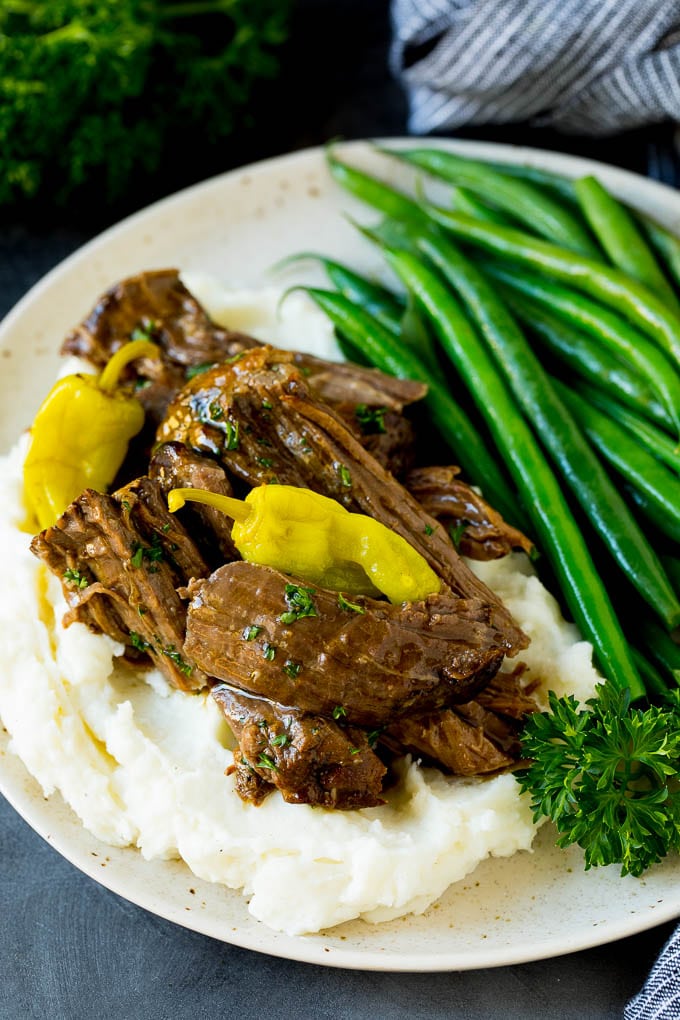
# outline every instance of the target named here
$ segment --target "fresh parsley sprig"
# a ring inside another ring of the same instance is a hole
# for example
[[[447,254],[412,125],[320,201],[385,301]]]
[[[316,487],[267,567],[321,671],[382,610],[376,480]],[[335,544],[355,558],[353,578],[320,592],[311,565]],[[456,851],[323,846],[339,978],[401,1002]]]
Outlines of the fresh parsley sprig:
[[[248,105],[260,80],[274,77],[278,69],[276,52],[289,33],[291,0],[91,0],[14,0],[0,5],[0,206],[41,193],[49,200],[63,200],[86,185],[111,199],[122,196],[131,180],[152,175],[177,148],[179,137],[186,151],[216,143],[247,123]]]
[[[516,774],[522,790],[531,795],[535,821],[546,815],[558,829],[558,847],[578,844],[584,851],[586,868],[619,863],[622,875],[640,876],[646,869],[680,847],[680,691],[670,692],[663,706],[631,707],[628,691],[621,692],[607,682],[598,688],[598,695],[587,702],[583,712],[574,696],[557,697],[552,691],[549,697],[550,711],[532,715],[527,720],[522,739],[523,754],[531,763]]]

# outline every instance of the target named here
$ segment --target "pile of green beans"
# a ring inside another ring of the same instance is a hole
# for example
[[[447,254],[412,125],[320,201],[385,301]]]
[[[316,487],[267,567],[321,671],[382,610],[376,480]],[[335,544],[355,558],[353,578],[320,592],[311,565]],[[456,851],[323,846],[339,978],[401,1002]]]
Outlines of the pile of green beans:
[[[441,149],[419,147],[387,153],[453,185],[450,206],[433,205],[421,195],[409,196],[329,154],[329,168],[338,183],[384,215],[380,223],[362,233],[380,246],[407,299],[326,258],[321,261],[335,290],[305,289],[333,321],[346,346],[383,370],[424,380],[430,388],[427,401],[433,426],[447,439],[466,474],[513,524],[529,518],[530,530],[560,586],[564,603],[594,649],[604,675],[634,698],[662,696],[680,683],[680,555],[680,303],[675,287],[680,278],[680,239],[621,203],[592,176],[575,182],[533,169],[478,162]],[[416,310],[425,337],[434,336],[440,351],[453,366],[495,449],[482,454],[486,441],[447,391],[427,343],[420,349],[404,328],[406,307]]]

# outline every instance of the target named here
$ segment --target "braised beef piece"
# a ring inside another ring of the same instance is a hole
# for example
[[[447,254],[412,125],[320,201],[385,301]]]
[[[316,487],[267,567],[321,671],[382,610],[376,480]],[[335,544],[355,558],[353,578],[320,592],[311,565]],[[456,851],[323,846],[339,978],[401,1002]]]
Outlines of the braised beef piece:
[[[494,741],[490,740],[483,726],[464,719],[454,710],[446,709],[419,717],[404,717],[391,725],[386,735],[401,749],[422,757],[456,775],[472,776],[495,772],[514,764],[517,759],[500,749]]]
[[[318,401],[292,363],[291,354],[265,347],[247,353],[234,364],[220,366],[193,380],[172,404],[158,432],[159,441],[175,440],[221,459],[228,471],[253,486],[271,482],[306,487],[335,499],[351,510],[368,514],[407,540],[425,559],[454,594],[467,599],[478,599],[491,609],[490,623],[502,636],[502,649],[510,656],[529,643],[503,603],[470,570],[458,554],[444,529],[426,512],[413,496],[362,447],[344,421],[328,406]]]
[[[521,549],[530,554],[534,545],[521,532],[505,522],[501,515],[488,504],[474,489],[459,478],[460,469],[455,466],[418,467],[410,471],[404,481],[404,485],[430,515],[436,518],[455,538],[457,547],[461,554],[476,560],[487,560],[499,558],[506,555],[514,549]]]
[[[174,686],[184,690],[199,689],[205,685],[206,676],[182,651],[185,632],[186,609],[175,588],[208,573],[208,567],[196,546],[178,519],[168,512],[164,497],[157,483],[144,476],[110,496],[88,489],[70,505],[54,526],[34,537],[31,549],[62,581],[69,608],[63,623],[82,622],[126,645],[134,653],[146,653]]]
[[[237,793],[245,800],[258,803],[274,788],[279,789],[285,801],[345,809],[375,806],[382,803],[381,790],[386,768],[370,747],[366,733],[357,727],[340,725],[330,719],[305,713],[297,708],[283,707],[265,699],[253,697],[224,684],[216,684],[211,691],[239,742],[231,772],[235,772]]]
[[[520,734],[525,716],[539,709],[531,690],[520,681],[525,665],[520,664],[511,672],[498,672],[494,678],[478,692],[474,700],[421,716],[398,719],[380,736],[380,740],[395,753],[402,753],[406,750],[455,774],[470,775],[490,773],[517,763],[521,756]]]
[[[129,340],[136,329],[149,333],[162,349],[163,363],[184,369],[221,361],[259,343],[253,338],[216,326],[199,303],[182,283],[176,269],[143,272],[118,283],[104,293],[84,322],[67,336],[62,346],[62,354],[73,354],[86,359],[96,367],[103,368],[115,351]],[[145,365],[140,375],[148,378],[151,365]]]
[[[477,600],[463,600],[446,593],[399,606],[360,596],[352,596],[352,607],[336,593],[296,580],[269,568],[241,561],[222,566],[206,579],[194,584],[187,619],[186,655],[210,675],[256,695],[309,712],[342,719],[361,726],[379,727],[398,715],[428,710],[458,701],[466,701],[497,672],[503,657],[502,635],[494,628],[489,607]],[[308,609],[303,616],[295,601],[301,598]]]
[[[521,723],[526,715],[537,710],[537,703],[533,695],[535,689],[537,685],[536,681],[528,685],[521,680],[526,668],[525,663],[520,663],[511,671],[499,671],[493,679],[477,694],[476,699],[482,706],[494,713],[515,721]]]
[[[155,449],[149,464],[149,476],[157,481],[165,496],[173,488],[194,487],[227,496],[233,495],[233,489],[223,469],[216,460],[202,456],[180,443],[164,443]],[[233,521],[215,508],[195,503],[187,503],[179,513],[212,568],[240,557],[231,537]]]

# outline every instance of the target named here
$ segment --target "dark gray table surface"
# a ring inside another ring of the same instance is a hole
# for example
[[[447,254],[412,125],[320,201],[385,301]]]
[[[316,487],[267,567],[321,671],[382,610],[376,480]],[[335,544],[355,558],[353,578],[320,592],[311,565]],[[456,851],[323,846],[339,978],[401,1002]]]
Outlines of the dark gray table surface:
[[[496,970],[428,975],[337,971],[251,953],[182,929],[124,901],[76,870],[33,832],[5,801],[0,804],[0,1020],[40,1017],[69,1020],[116,1017],[120,1020],[220,1017],[254,1018],[291,1016],[329,1018],[519,1018],[620,1018],[625,1002],[639,987],[674,925],[667,924],[614,944],[564,957]],[[53,265],[119,216],[181,185],[220,169],[335,137],[405,134],[405,103],[400,91],[387,74],[385,56],[389,33],[386,0],[325,3],[320,0],[299,0],[292,39],[284,56],[284,73],[276,107],[242,143],[193,168],[194,177],[164,176],[117,208],[76,208],[0,221],[0,317]],[[603,142],[562,138],[524,128],[478,129],[466,135],[562,149],[600,158],[675,182],[676,164],[669,143],[671,130],[663,127]]]

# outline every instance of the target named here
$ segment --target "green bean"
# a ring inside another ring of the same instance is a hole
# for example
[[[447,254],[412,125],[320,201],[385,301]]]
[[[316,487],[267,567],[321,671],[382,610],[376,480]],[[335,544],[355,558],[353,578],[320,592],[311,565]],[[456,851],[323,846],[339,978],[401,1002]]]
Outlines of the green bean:
[[[680,286],[680,238],[647,214],[627,204],[629,210],[635,218],[652,246],[665,265],[670,277],[676,285]],[[554,195],[569,203],[570,207],[577,205],[573,182],[568,178],[540,168],[519,164],[499,163],[492,161],[488,165],[503,173],[532,183],[546,189]]]
[[[669,555],[662,556],[663,565],[671,581],[675,588],[676,592],[680,592],[680,558]]]
[[[371,362],[381,370],[398,377],[416,379],[427,383],[428,388],[425,403],[436,427],[452,448],[456,457],[467,476],[482,488],[490,501],[508,521],[517,522],[522,515],[517,500],[481,437],[467,416],[453,400],[446,390],[419,359],[376,320],[342,295],[318,288],[304,287],[303,289],[326,314],[352,345],[366,354]]]
[[[632,650],[633,659],[644,683],[646,689],[650,694],[658,696],[663,696],[667,694],[669,689],[660,671],[637,648],[633,647]],[[679,678],[674,678],[677,684]]]
[[[584,429],[592,443],[605,459],[626,481],[633,490],[641,494],[646,506],[654,507],[654,520],[664,533],[676,541],[680,541],[680,480],[661,464],[620,426],[585,400],[556,380],[552,380],[560,396]]]
[[[637,227],[632,217],[622,204],[607,191],[595,177],[587,176],[575,181],[574,187],[582,210],[593,231],[612,263],[633,278],[646,285],[676,313],[680,313],[680,305],[671,287]]]
[[[664,433],[630,411],[598,388],[581,383],[573,387],[577,394],[616,421],[641,442],[643,447],[659,461],[665,464],[677,474],[680,474],[680,451],[677,445]]]
[[[502,286],[500,294],[520,321],[525,325],[547,350],[583,379],[598,387],[605,387],[630,408],[668,431],[672,430],[673,424],[671,417],[647,383],[621,360],[583,331],[579,331],[550,312],[547,308],[525,296]]]
[[[415,201],[395,190],[387,187],[379,180],[343,162],[329,152],[327,156],[328,167],[335,180],[349,191],[357,195],[364,201],[391,217],[407,220],[411,219],[422,220],[426,218],[420,205]]]
[[[526,165],[501,162],[489,161],[489,166],[502,173],[515,178],[532,183],[565,200],[577,209],[578,207],[574,192],[572,181],[568,178],[541,168]]]
[[[390,249],[385,252],[387,260],[428,316],[444,349],[465,381],[492,434],[497,447],[506,462],[533,521],[542,546],[550,558],[570,608],[585,637],[592,641],[604,672],[618,687],[628,687],[633,698],[644,697],[644,689],[606,591],[592,562],[588,548],[577,526],[558,483],[548,466],[535,438],[516,406],[488,353],[471,326],[462,309],[442,280],[410,252]]]
[[[480,201],[472,191],[462,187],[453,187],[452,192],[452,203],[454,208],[484,221],[506,226],[515,225],[515,221],[505,213]]]
[[[638,370],[653,388],[673,422],[676,432],[680,435],[680,379],[666,356],[642,334],[610,310],[551,280],[531,275],[506,264],[486,261],[484,265],[485,272],[508,287],[526,296],[580,329],[584,329],[618,356],[625,359]]]
[[[462,299],[468,315],[483,337],[517,402],[557,464],[563,476],[617,563],[642,596],[670,628],[680,624],[680,604],[659,561],[628,508],[561,399],[552,386],[549,378],[512,317],[482,274],[445,238],[430,233],[420,234],[415,227],[402,227],[414,246],[432,262]],[[378,228],[373,235],[379,240],[382,231]]]
[[[520,181],[498,172],[482,162],[471,160],[442,149],[416,148],[400,150],[381,150],[451,183],[470,189],[522,222],[532,230],[574,252],[597,259],[601,258],[599,250],[579,221],[560,203],[528,182]]]
[[[652,218],[636,211],[636,217],[641,228],[646,235],[650,243],[665,264],[669,275],[676,285],[680,287],[680,238],[659,224]]]
[[[569,283],[622,313],[636,326],[653,339],[680,365],[680,319],[655,295],[648,288],[616,269],[603,265],[595,260],[580,256],[520,231],[480,222],[464,214],[427,205],[425,209],[437,223],[469,244],[536,269],[543,274]]]
[[[647,651],[656,664],[672,676],[676,684],[680,685],[680,647],[664,629],[652,620],[643,618],[638,624],[638,629]]]
[[[406,309],[406,301],[388,288],[369,280],[344,264],[320,254],[312,252],[301,252],[282,260],[273,268],[277,270],[302,261],[312,260],[320,263],[330,281],[336,289],[351,301],[357,303],[376,318],[396,335],[400,329],[400,323]]]

